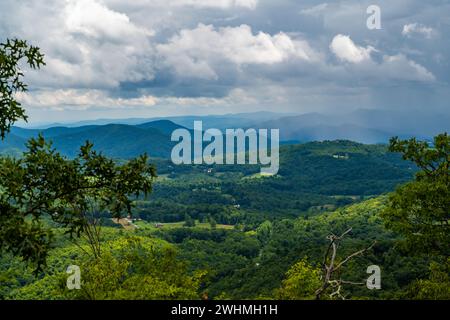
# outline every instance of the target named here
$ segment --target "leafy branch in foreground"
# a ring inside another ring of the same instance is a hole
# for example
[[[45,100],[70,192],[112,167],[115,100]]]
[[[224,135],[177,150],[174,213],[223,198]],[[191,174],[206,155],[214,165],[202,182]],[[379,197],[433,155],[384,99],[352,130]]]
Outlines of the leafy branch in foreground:
[[[402,153],[404,159],[413,161],[421,170],[417,173],[415,181],[406,184],[400,187],[390,196],[388,205],[382,215],[387,227],[405,236],[405,244],[408,250],[412,253],[424,252],[435,255],[450,256],[449,246],[450,240],[450,185],[449,174],[450,152],[450,138],[446,132],[435,137],[433,145],[415,139],[403,140],[396,138],[391,139],[389,151]]]
[[[6,134],[10,131],[11,125],[18,120],[28,120],[25,111],[15,97],[15,93],[27,91],[27,85],[22,80],[24,74],[20,67],[20,63],[23,59],[29,67],[33,69],[38,69],[45,64],[44,60],[44,56],[37,47],[29,46],[27,42],[23,40],[12,39],[7,39],[6,43],[0,43],[0,136],[3,140]]]
[[[11,252],[37,264],[38,269],[43,266],[52,243],[52,232],[45,220],[52,221],[65,228],[71,238],[78,237],[90,227],[86,214],[94,202],[98,212],[110,212],[113,217],[119,218],[125,213],[131,214],[133,202],[131,198],[150,193],[152,189],[152,182],[156,175],[155,167],[149,165],[146,154],[123,165],[116,165],[114,161],[94,151],[89,141],[80,148],[80,154],[73,160],[66,159],[53,149],[50,143],[46,142],[41,135],[37,139],[31,139],[27,145],[28,151],[19,159],[9,158],[0,158],[0,249]]]

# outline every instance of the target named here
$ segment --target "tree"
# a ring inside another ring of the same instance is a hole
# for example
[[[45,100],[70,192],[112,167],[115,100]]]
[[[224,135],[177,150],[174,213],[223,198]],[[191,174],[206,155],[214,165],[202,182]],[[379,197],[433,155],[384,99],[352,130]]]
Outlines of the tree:
[[[44,60],[44,56],[37,47],[29,46],[26,41],[14,39],[12,40],[8,39],[5,43],[0,43],[0,137],[4,140],[6,133],[9,133],[12,124],[21,119],[26,121],[27,117],[25,111],[15,97],[15,93],[27,91],[27,86],[22,80],[24,74],[20,67],[20,61],[25,60],[27,65],[33,69],[38,69],[45,64]]]
[[[406,248],[412,253],[425,252],[437,255],[449,256],[450,231],[449,227],[450,213],[450,186],[449,173],[450,151],[450,137],[446,133],[435,136],[433,145],[415,139],[405,140],[394,138],[390,140],[390,151],[402,153],[405,160],[413,161],[420,168],[415,180],[400,187],[390,196],[388,205],[382,214],[386,226],[404,236]]]
[[[276,291],[276,298],[284,300],[311,300],[315,298],[315,291],[321,284],[321,270],[310,266],[305,259],[303,259],[292,266],[286,274],[286,279],[283,280],[282,287]]]
[[[41,135],[38,139],[30,139],[27,146],[28,150],[20,160],[8,157],[0,159],[0,187],[2,191],[0,195],[0,230],[1,248],[34,262],[40,267],[44,262],[51,245],[52,231],[44,219],[52,221],[65,228],[70,237],[78,237],[84,232],[93,231],[86,216],[94,202],[97,210],[110,212],[117,219],[125,213],[130,214],[133,203],[131,197],[141,193],[148,194],[152,188],[152,181],[156,174],[155,168],[148,164],[147,155],[136,158],[123,165],[117,165],[111,160],[92,150],[92,144],[87,143],[80,150],[80,154],[72,161],[63,157],[51,147],[51,143],[47,143]]]
[[[424,300],[450,300],[450,259],[448,259],[442,263],[432,262],[430,265],[430,273],[428,279],[420,279],[413,282],[409,287],[407,291],[406,297],[411,299]]]
[[[146,237],[126,236],[111,241],[103,242],[104,252],[100,258],[94,258],[83,255],[71,258],[70,262],[80,266],[81,276],[81,283],[80,290],[68,290],[67,285],[67,274],[59,269],[52,273],[47,273],[32,283],[16,289],[9,293],[8,299],[62,299],[105,300],[110,299],[119,300],[128,299],[132,300],[173,299],[199,299],[198,291],[204,280],[205,272],[199,271],[189,274],[187,268],[187,264],[178,259],[176,247],[164,241]]]
[[[198,290],[205,274],[203,271],[195,272],[193,276],[187,274],[186,264],[177,259],[175,248],[164,244],[154,244],[147,239],[140,237],[132,237],[115,241],[119,244],[123,242],[121,250],[116,249],[106,252],[100,259],[90,260],[81,266],[81,270],[84,270],[81,290],[76,291],[77,299],[103,300],[108,299],[121,300],[125,299],[134,300],[148,300],[195,299],[199,298]]]
[[[214,219],[211,215],[208,220],[209,220],[209,222],[211,229],[216,229],[217,227],[217,223],[215,219]]]
[[[98,240],[98,230],[90,225],[87,214],[94,204],[94,210],[110,212],[115,217],[119,217],[126,212],[130,215],[133,202],[131,197],[150,193],[153,179],[156,175],[156,169],[149,163],[146,155],[134,159],[123,165],[116,165],[114,161],[93,150],[93,145],[88,142],[80,148],[80,154],[74,159],[70,160],[61,156],[43,136],[30,140],[27,144],[27,150],[20,159],[8,157],[0,158],[0,251],[10,252],[36,264],[38,271],[45,263],[48,252],[52,245],[53,234],[49,221],[64,227],[71,238],[78,237],[83,233],[88,235],[95,256],[99,256],[99,245],[94,243]],[[44,56],[37,47],[29,46],[25,40],[8,40],[0,45],[0,135],[3,139],[14,122],[20,119],[27,120],[26,112],[15,98],[16,93],[27,91],[27,85],[21,81],[24,74],[20,67],[21,61],[25,59],[30,68],[37,69],[44,65]]]
[[[187,227],[194,227],[195,225],[195,220],[188,214],[185,215],[185,219],[184,226]]]
[[[271,222],[269,221],[265,221],[261,225],[260,224],[256,230],[257,239],[260,241],[263,246],[265,246],[270,240],[272,234],[273,228],[273,226]]]

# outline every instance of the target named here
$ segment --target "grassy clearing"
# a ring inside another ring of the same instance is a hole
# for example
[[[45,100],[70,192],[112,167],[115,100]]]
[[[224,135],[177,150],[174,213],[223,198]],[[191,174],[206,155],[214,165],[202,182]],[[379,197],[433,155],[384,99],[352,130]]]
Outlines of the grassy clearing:
[[[171,229],[184,228],[184,222],[166,223],[162,223],[142,221],[136,221],[134,224],[140,228],[138,229],[149,230],[167,230]],[[201,223],[198,221],[196,221],[195,228],[207,229],[211,229],[211,225],[208,223]],[[232,225],[217,224],[215,229],[224,229],[229,230],[234,228],[234,226]]]

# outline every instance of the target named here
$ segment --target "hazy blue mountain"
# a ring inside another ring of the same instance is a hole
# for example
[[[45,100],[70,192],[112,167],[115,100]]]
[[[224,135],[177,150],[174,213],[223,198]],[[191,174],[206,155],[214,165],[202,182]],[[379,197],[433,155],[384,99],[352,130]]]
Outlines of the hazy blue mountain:
[[[279,114],[266,112],[241,114],[231,114],[220,116],[187,116],[164,118],[148,121],[144,119],[127,119],[138,124],[119,124],[68,126],[57,126],[48,128],[32,129],[13,127],[11,133],[5,141],[0,142],[0,153],[16,154],[25,149],[26,140],[41,133],[48,139],[52,140],[56,148],[63,154],[71,157],[76,155],[80,146],[88,140],[94,143],[96,149],[112,157],[123,158],[130,158],[146,152],[153,157],[169,157],[174,143],[170,141],[171,133],[178,128],[185,128],[192,129],[195,120],[203,120],[203,129],[212,128],[218,128],[222,130],[229,128],[263,128],[267,129],[276,128],[280,129],[281,144],[292,144],[300,142],[322,141],[327,140],[349,140],[368,144],[387,143],[390,137],[397,136],[404,138],[414,136],[420,139],[430,139],[439,132],[449,131],[450,117],[442,115],[423,114],[420,125],[414,121],[418,115],[378,110],[359,110],[351,113],[338,115],[324,115],[317,113],[283,116]]]
[[[12,136],[12,135],[26,139],[30,138],[37,135],[38,134],[40,130],[34,129],[29,129],[13,126],[11,129],[10,134],[6,136]]]
[[[294,132],[292,139],[296,138],[300,141],[313,141],[336,140],[348,140],[360,142],[368,144],[386,143],[393,135],[389,133],[373,129],[366,128],[351,124],[335,126],[323,126],[305,127],[305,128]]]
[[[11,133],[6,136],[5,140],[0,140],[0,154],[4,154],[15,155],[19,154],[21,151],[25,150],[25,147],[27,139],[24,138],[19,136],[12,133]]]
[[[191,129],[195,120],[202,120],[208,127],[223,128],[234,128],[239,124],[240,127],[244,127],[255,122],[267,121],[273,119],[277,119],[284,116],[292,116],[292,113],[276,113],[263,111],[263,112],[244,113],[220,115],[184,116],[155,117],[151,118],[138,118],[116,119],[101,119],[62,123],[50,123],[44,124],[28,125],[27,128],[32,129],[46,129],[54,127],[80,127],[96,125],[118,124],[137,125],[163,120],[171,121]]]
[[[24,127],[31,129],[37,129],[41,130],[56,127],[64,127],[69,128],[91,126],[98,126],[110,124],[115,124],[138,125],[143,123],[151,121],[157,119],[149,118],[129,118],[127,119],[103,119],[87,120],[72,122],[68,122],[60,123],[62,122],[50,123],[39,123],[27,125]]]
[[[51,138],[62,135],[67,134],[71,134],[80,132],[92,129],[97,126],[92,126],[70,127],[58,126],[45,129],[29,129],[17,127],[13,127],[11,131],[14,134],[23,138],[28,139],[32,137],[36,137],[39,133],[43,134],[47,138]]]
[[[347,118],[347,122],[354,123],[364,127],[371,128],[383,131],[395,133],[395,135],[414,136],[420,138],[430,138],[440,133],[450,131],[450,115],[429,112],[421,110],[422,111],[412,110],[409,112],[393,110],[367,110],[361,109],[343,117],[343,118]]]
[[[163,133],[169,136],[171,136],[172,132],[177,129],[181,128],[186,129],[186,128],[168,120],[158,120],[156,121],[148,122],[141,124],[137,125],[138,128],[145,129],[150,129],[150,128],[158,130]]]
[[[57,127],[39,130],[40,129],[27,129],[14,127],[11,133],[6,140],[0,143],[0,152],[5,153],[12,153],[16,154],[18,150],[25,151],[25,144],[27,139],[37,136],[40,132],[48,139],[52,141],[55,148],[64,155],[71,157],[76,156],[81,145],[88,141],[93,143],[95,149],[111,157],[120,158],[128,158],[135,157],[141,154],[146,153],[152,157],[169,157],[174,144],[170,139],[170,133],[174,130],[182,127],[170,121],[155,121],[136,126],[117,124],[113,124],[98,126],[94,125],[70,128],[68,127]]]
[[[290,116],[293,114],[284,114],[268,112],[257,112],[253,113],[245,113],[233,114],[217,115],[195,116],[181,116],[164,118],[154,119],[152,120],[168,120],[190,129],[193,129],[194,121],[202,121],[203,127],[204,129],[211,128],[215,128],[223,130],[229,128],[246,128],[251,127],[256,122],[260,122],[277,119],[284,116]]]
[[[143,129],[134,126],[115,124],[101,126],[97,126],[88,130],[57,136],[52,138],[54,145],[57,150],[70,157],[76,156],[79,146],[83,144],[88,140],[94,144],[94,148],[108,156],[116,158],[130,158],[145,153],[153,157],[167,157],[170,153],[172,146],[169,136],[153,128]]]
[[[430,139],[437,134],[442,132],[449,131],[450,127],[450,116],[423,113],[420,123],[417,123],[417,114],[407,114],[393,111],[373,110],[359,110],[354,112],[340,115],[324,115],[317,113],[313,113],[295,116],[284,117],[259,123],[255,122],[252,126],[258,128],[279,128],[281,140],[290,140],[303,142],[329,140],[344,139],[365,143],[387,143],[390,137],[395,136],[406,138],[414,136],[423,139]]]

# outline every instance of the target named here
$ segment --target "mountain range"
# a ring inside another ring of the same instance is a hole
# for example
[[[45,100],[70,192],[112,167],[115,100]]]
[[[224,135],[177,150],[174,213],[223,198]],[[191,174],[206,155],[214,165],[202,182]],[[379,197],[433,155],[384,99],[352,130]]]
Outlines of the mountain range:
[[[113,124],[99,125],[91,125],[76,127],[53,127],[45,129],[26,129],[17,127],[13,127],[6,140],[0,143],[0,152],[5,153],[16,154],[21,151],[25,150],[26,141],[31,137],[35,137],[40,133],[47,139],[52,141],[54,147],[62,154],[69,157],[73,157],[77,155],[80,146],[89,141],[93,143],[95,149],[102,152],[109,157],[125,159],[135,157],[141,154],[146,153],[152,157],[161,158],[165,158],[169,156],[174,143],[170,141],[170,133],[175,129],[183,127],[167,120],[160,120],[138,125]]]
[[[25,149],[26,142],[30,137],[35,137],[40,133],[45,137],[53,142],[53,146],[64,155],[72,157],[77,154],[80,146],[88,140],[93,143],[96,149],[111,157],[124,159],[134,157],[144,153],[157,158],[168,158],[175,143],[171,141],[170,136],[175,129],[182,128],[192,129],[194,121],[203,121],[203,129],[216,128],[223,130],[227,128],[249,128],[280,129],[281,144],[303,143],[313,141],[336,140],[348,140],[368,144],[387,143],[390,137],[395,136],[406,138],[414,136],[420,139],[430,139],[439,132],[449,131],[450,117],[445,115],[427,114],[420,115],[420,124],[416,120],[418,115],[401,112],[386,112],[378,110],[358,110],[351,113],[339,115],[326,115],[315,113],[299,115],[264,112],[240,114],[233,114],[217,116],[186,116],[144,119],[130,119],[86,121],[68,124],[37,128],[13,127],[10,133],[5,140],[0,142],[0,154],[18,154]]]

